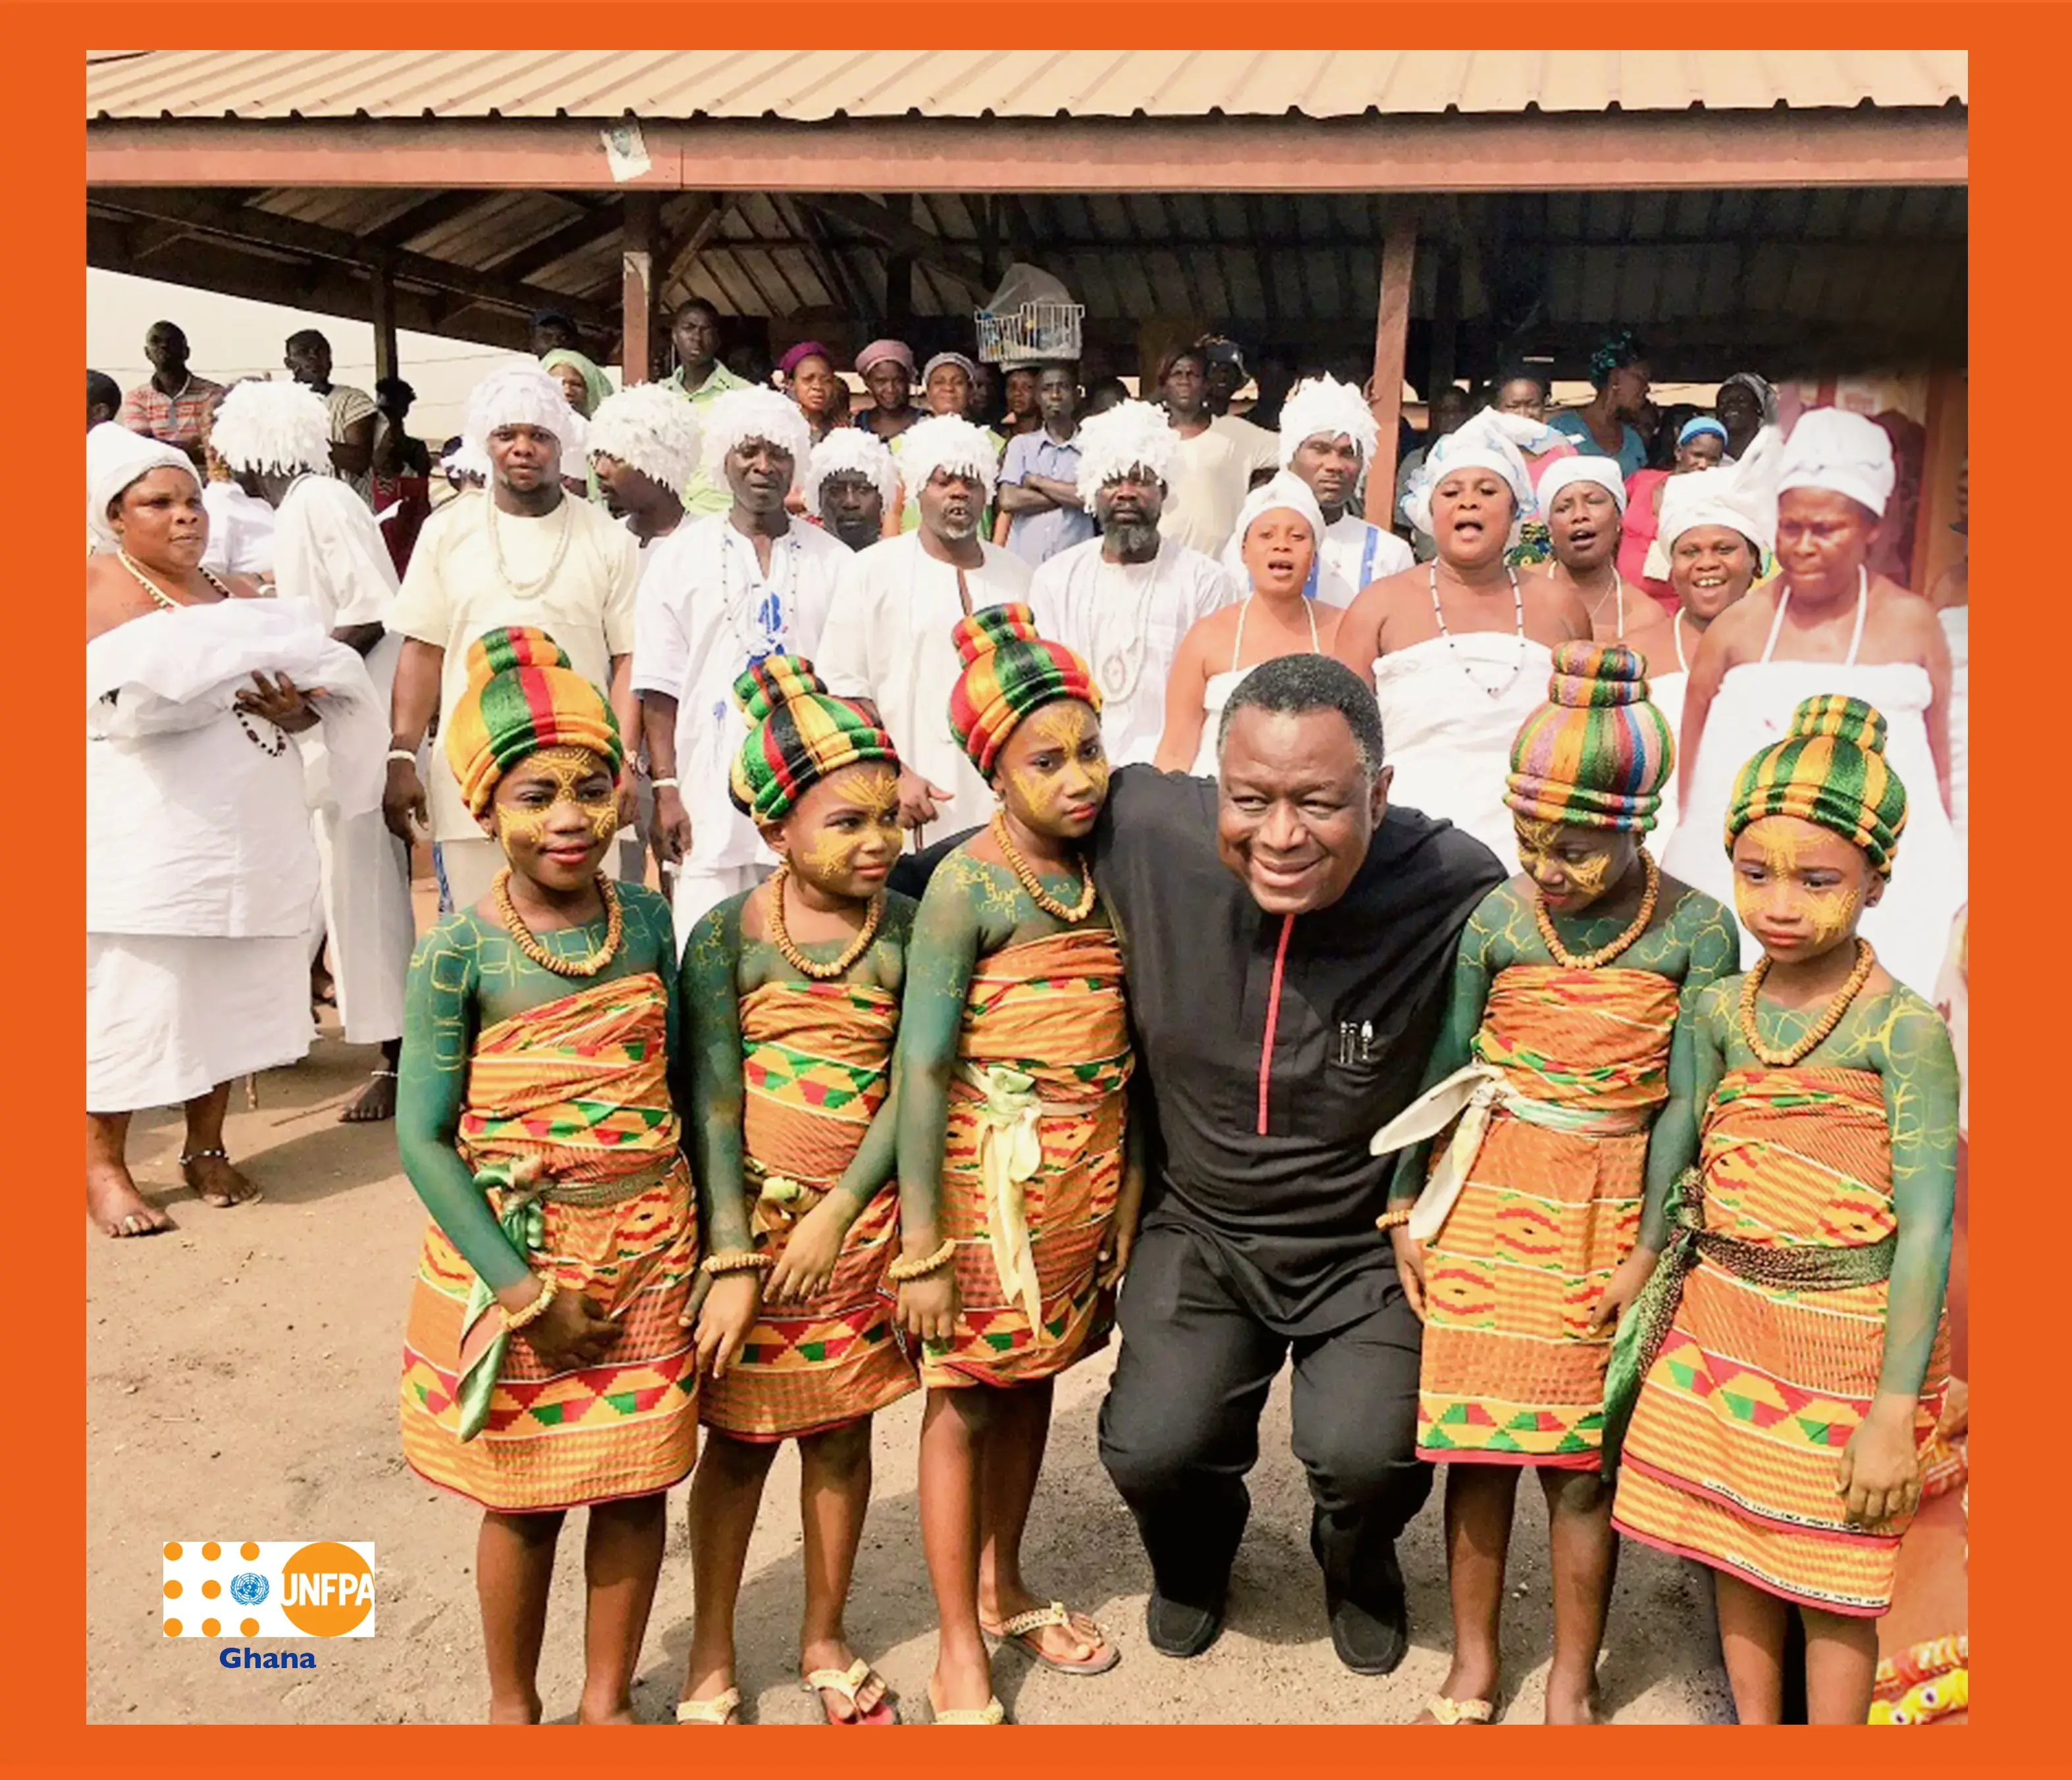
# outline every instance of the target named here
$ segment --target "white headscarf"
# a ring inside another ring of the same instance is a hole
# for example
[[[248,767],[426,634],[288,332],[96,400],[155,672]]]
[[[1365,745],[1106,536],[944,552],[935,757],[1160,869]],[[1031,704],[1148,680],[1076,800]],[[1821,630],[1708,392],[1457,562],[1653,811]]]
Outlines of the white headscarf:
[[[1320,549],[1326,531],[1322,510],[1308,484],[1293,473],[1284,470],[1248,495],[1240,512],[1232,532],[1230,549],[1240,557],[1248,530],[1269,512],[1283,509],[1294,511],[1309,525],[1314,544]]]
[[[118,539],[107,517],[109,507],[132,484],[157,469],[167,467],[184,471],[199,488],[200,479],[191,458],[179,448],[130,431],[114,421],[97,424],[86,436],[86,475],[88,532],[97,549],[111,552],[118,548]]]
[[[701,432],[696,406],[664,383],[632,384],[600,401],[588,426],[588,455],[606,455],[623,462],[660,487],[680,492],[693,479],[700,464]]]
[[[1813,410],[1801,416],[1784,444],[1777,491],[1807,487],[1842,494],[1882,516],[1895,484],[1896,472],[1889,436],[1875,421],[1853,412],[1831,407]]]
[[[893,509],[898,499],[898,470],[890,449],[866,428],[853,426],[836,426],[811,453],[804,493],[808,510],[818,514],[827,481],[837,475],[855,475],[865,478],[877,489],[887,511]]]
[[[1300,446],[1311,439],[1348,438],[1363,465],[1371,460],[1378,438],[1378,425],[1363,396],[1353,386],[1326,374],[1297,384],[1283,403],[1279,433],[1281,463],[1288,467]]]
[[[789,454],[791,462],[791,493],[802,491],[812,449],[810,430],[802,410],[790,398],[760,385],[727,391],[710,405],[705,422],[703,450],[705,473],[717,485],[726,486],[726,458],[735,447],[750,440],[760,440]]]
[[[1083,421],[1074,441],[1079,452],[1076,485],[1083,506],[1089,512],[1094,512],[1096,497],[1102,487],[1139,468],[1149,471],[1163,486],[1168,483],[1176,448],[1176,437],[1162,408],[1148,402],[1130,400]]]
[[[1515,505],[1510,540],[1515,545],[1520,526],[1537,512],[1534,487],[1523,453],[1545,454],[1569,443],[1544,424],[1489,408],[1477,413],[1452,434],[1443,436],[1431,444],[1403,504],[1404,513],[1415,529],[1431,536],[1433,532],[1430,503],[1431,491],[1445,476],[1459,469],[1486,467],[1502,477],[1511,490]]]
[[[1740,458],[1731,464],[1671,476],[1663,483],[1658,523],[1658,540],[1664,553],[1671,553],[1681,534],[1696,527],[1714,525],[1731,528],[1749,539],[1762,559],[1771,551],[1775,532],[1781,435],[1775,426],[1764,426]]]
[[[568,405],[561,383],[532,359],[508,362],[489,372],[470,395],[462,431],[464,438],[487,458],[488,436],[500,427],[525,425],[551,434],[560,444],[563,471],[579,477],[583,472],[588,434],[585,421]]]
[[[938,471],[969,476],[981,482],[987,504],[994,497],[999,467],[992,442],[984,430],[957,415],[929,416],[913,425],[902,434],[898,460],[907,488],[916,495]]]
[[[313,390],[294,382],[277,382],[253,379],[233,385],[220,401],[211,429],[210,445],[216,454],[231,471],[282,474],[308,470],[331,471],[329,413],[325,401]]]
[[[1578,482],[1594,482],[1610,491],[1622,516],[1626,509],[1626,491],[1615,459],[1586,454],[1578,454],[1552,460],[1542,471],[1536,487],[1536,499],[1542,514],[1551,513],[1555,499],[1565,488]]]

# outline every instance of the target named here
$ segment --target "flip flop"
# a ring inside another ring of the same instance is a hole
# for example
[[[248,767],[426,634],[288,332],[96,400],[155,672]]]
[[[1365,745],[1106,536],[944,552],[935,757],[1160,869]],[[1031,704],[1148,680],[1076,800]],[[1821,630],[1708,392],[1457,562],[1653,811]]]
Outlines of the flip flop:
[[[1005,1708],[996,1696],[991,1696],[984,1708],[943,1708],[936,1704],[935,1687],[932,1679],[929,1686],[928,1695],[933,1723],[938,1725],[999,1725],[1005,1723]]]
[[[733,1723],[742,1698],[738,1689],[731,1686],[712,1699],[679,1700],[676,1708],[676,1720],[678,1724],[724,1726]]]
[[[1493,1703],[1480,1699],[1458,1700],[1437,1694],[1427,1700],[1424,1708],[1439,1725],[1490,1725],[1495,1715]]]
[[[897,1725],[900,1720],[889,1687],[865,1659],[859,1657],[845,1671],[825,1668],[808,1672],[801,1678],[802,1689],[816,1695],[830,1692],[847,1700],[852,1715],[846,1718],[837,1716],[822,1699],[821,1704],[828,1724],[838,1726]],[[878,1702],[865,1713],[857,1707],[858,1695],[874,1679],[878,1680],[882,1691]]]
[[[1104,1652],[1081,1660],[1054,1658],[1043,1650],[1034,1634],[1050,1626],[1062,1626],[1079,1637],[1073,1623],[1074,1616],[1060,1601],[1053,1601],[1045,1607],[1033,1609],[1010,1618],[997,1628],[981,1627],[1001,1642],[1017,1643],[1038,1664],[1063,1674],[1094,1676],[1110,1671],[1120,1661],[1120,1654],[1096,1623],[1095,1642],[1105,1647]]]

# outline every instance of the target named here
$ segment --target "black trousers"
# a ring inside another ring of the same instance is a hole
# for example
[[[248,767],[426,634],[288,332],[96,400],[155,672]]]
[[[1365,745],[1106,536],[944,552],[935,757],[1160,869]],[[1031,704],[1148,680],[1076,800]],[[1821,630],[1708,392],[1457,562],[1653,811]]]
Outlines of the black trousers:
[[[1380,1308],[1325,1334],[1289,1338],[1268,1327],[1215,1275],[1191,1231],[1163,1224],[1145,1230],[1133,1250],[1118,1308],[1123,1342],[1098,1425],[1100,1459],[1134,1515],[1161,1595],[1180,1604],[1219,1611],[1250,1506],[1244,1478],[1258,1457],[1258,1423],[1270,1385],[1293,1350],[1293,1451],[1305,1468],[1314,1503],[1311,1544],[1331,1595],[1377,1605],[1396,1537],[1428,1497],[1433,1470],[1414,1453],[1420,1341],[1419,1323],[1397,1287]]]

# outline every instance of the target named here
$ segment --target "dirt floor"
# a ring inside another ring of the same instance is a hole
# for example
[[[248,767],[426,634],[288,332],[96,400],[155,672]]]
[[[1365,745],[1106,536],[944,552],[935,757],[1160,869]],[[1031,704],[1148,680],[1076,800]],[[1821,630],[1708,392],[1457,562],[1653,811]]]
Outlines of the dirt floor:
[[[479,1718],[486,1700],[473,1581],[474,1513],[409,1474],[398,1452],[395,1402],[401,1335],[423,1215],[397,1165],[389,1128],[340,1126],[336,1113],[358,1087],[368,1057],[327,1038],[302,1066],[263,1078],[257,1111],[234,1098],[229,1147],[266,1193],[261,1204],[214,1211],[178,1187],[179,1120],[171,1113],[138,1117],[132,1147],[139,1185],[173,1211],[176,1231],[121,1243],[84,1231],[88,1248],[88,1716],[95,1722],[467,1722]],[[1285,1384],[1268,1405],[1251,1527],[1236,1570],[1227,1633],[1207,1655],[1184,1663],[1153,1653],[1141,1635],[1148,1569],[1130,1519],[1096,1459],[1093,1426],[1108,1366],[1105,1355],[1067,1375],[1028,1540],[1031,1582],[1096,1614],[1119,1638],[1125,1660],[1106,1677],[1074,1679],[1034,1669],[1017,1652],[998,1660],[997,1687],[1012,1715],[1025,1722],[1403,1722],[1445,1672],[1447,1626],[1437,1494],[1404,1540],[1415,1648],[1393,1677],[1352,1677],[1334,1659],[1307,1540],[1307,1493],[1289,1445]],[[377,1548],[377,1635],[318,1645],[314,1672],[253,1675],[220,1667],[214,1642],[161,1635],[159,1547],[167,1540],[372,1539]],[[1609,1713],[1621,1722],[1715,1721],[1729,1714],[1704,1583],[1684,1565],[1642,1550],[1626,1552],[1601,1673]],[[920,1718],[932,1655],[931,1606],[917,1548],[915,1396],[879,1418],[876,1494],[848,1627]],[[750,1558],[738,1630],[746,1716],[766,1722],[813,1722],[814,1706],[793,1680],[800,1594],[795,1460],[780,1457]],[[1537,1721],[1550,1629],[1543,1518],[1534,1507],[1520,1515],[1507,1633],[1511,1722]],[[671,1544],[636,1690],[643,1717],[669,1720],[689,1636],[691,1592],[680,1490],[672,1503]],[[579,1689],[579,1541],[565,1536],[541,1679],[549,1717],[571,1716]]]

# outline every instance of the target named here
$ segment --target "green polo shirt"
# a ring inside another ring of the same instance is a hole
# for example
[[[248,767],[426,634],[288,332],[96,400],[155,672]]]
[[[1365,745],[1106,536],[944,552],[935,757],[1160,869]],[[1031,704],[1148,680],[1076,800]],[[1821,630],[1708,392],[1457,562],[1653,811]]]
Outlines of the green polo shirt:
[[[694,474],[683,491],[683,504],[687,515],[697,516],[729,511],[732,504],[730,491],[723,483],[713,483],[701,467]],[[695,390],[686,390],[680,367],[668,380],[668,385],[686,397],[696,409],[703,409],[721,395],[732,390],[750,387],[746,380],[730,372],[724,364],[716,361],[704,383]]]

